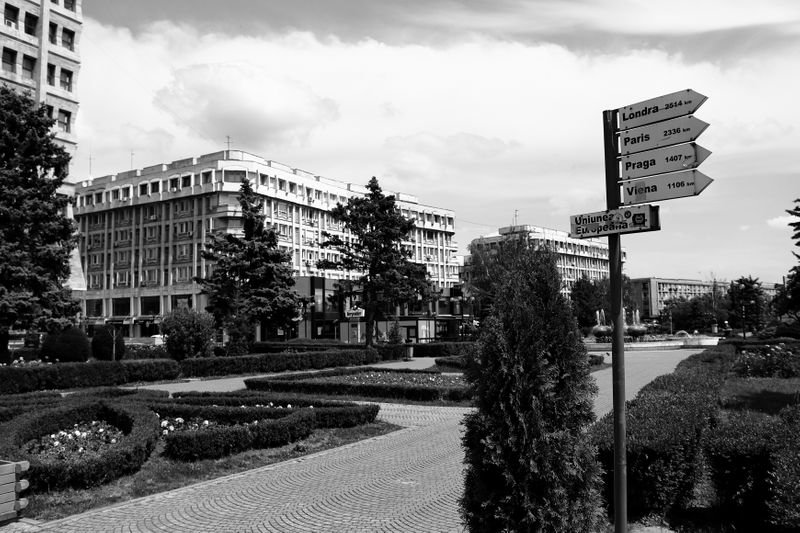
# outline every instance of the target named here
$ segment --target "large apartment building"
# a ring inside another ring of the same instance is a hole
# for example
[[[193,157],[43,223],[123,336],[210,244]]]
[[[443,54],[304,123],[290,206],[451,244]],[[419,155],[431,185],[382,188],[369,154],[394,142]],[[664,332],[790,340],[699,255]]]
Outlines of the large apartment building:
[[[497,232],[482,236],[472,241],[472,245],[490,250],[498,248],[502,242],[512,239],[525,239],[535,247],[547,247],[556,252],[557,256],[557,268],[562,280],[562,294],[568,297],[575,281],[584,276],[591,280],[597,280],[609,277],[609,270],[608,245],[605,239],[578,239],[570,237],[568,232],[530,225],[516,225],[500,228]],[[469,257],[466,257],[465,276],[469,277]],[[625,256],[623,249],[623,261]]]
[[[75,214],[81,236],[79,248],[88,288],[82,299],[84,317],[89,324],[111,322],[129,326],[126,333],[132,336],[143,336],[157,333],[159,320],[162,315],[177,307],[206,308],[206,297],[192,278],[205,275],[211,266],[200,256],[208,235],[215,231],[236,232],[241,229],[241,209],[237,199],[242,178],[247,178],[264,201],[265,223],[275,226],[281,247],[290,253],[295,276],[313,280],[298,286],[319,287],[319,279],[332,280],[355,277],[356,273],[317,270],[316,262],[322,258],[336,259],[336,251],[320,247],[323,231],[349,236],[330,216],[330,208],[354,195],[362,194],[367,190],[362,186],[333,180],[240,151],[228,150],[102,177],[77,184]],[[460,281],[456,253],[454,212],[448,209],[424,205],[410,194],[396,193],[397,204],[404,216],[415,219],[417,228],[404,244],[413,250],[412,260],[426,265],[433,284],[440,290],[449,289]]]
[[[52,118],[56,118],[56,138],[63,144],[70,154],[74,156],[77,143],[74,124],[78,109],[77,85],[80,63],[78,48],[82,25],[81,0],[6,0],[3,4],[3,24],[0,28],[0,39],[2,47],[2,69],[0,73],[0,81],[16,90],[29,93],[32,98],[45,104]]]

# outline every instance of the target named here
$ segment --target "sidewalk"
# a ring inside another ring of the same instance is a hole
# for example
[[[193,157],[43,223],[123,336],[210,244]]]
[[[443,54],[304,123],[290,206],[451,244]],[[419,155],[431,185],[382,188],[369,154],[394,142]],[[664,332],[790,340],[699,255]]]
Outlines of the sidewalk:
[[[23,522],[0,528],[0,533],[35,532],[84,533],[95,532],[230,532],[234,531],[343,533],[362,532],[446,533],[463,531],[457,503],[463,489],[463,451],[461,447],[461,421],[470,408],[381,404],[380,418],[405,428],[393,433],[300,458],[91,511],[47,523]],[[657,376],[672,371],[679,361],[698,350],[670,350],[657,352],[626,354],[627,398],[633,397],[639,388]],[[152,388],[191,390],[234,390],[244,377],[191,382],[192,389],[183,389],[184,383],[146,386]],[[611,409],[611,368],[595,373],[600,392],[595,402],[596,413],[603,414]],[[386,366],[427,368],[433,363],[420,358],[405,362],[390,363]]]

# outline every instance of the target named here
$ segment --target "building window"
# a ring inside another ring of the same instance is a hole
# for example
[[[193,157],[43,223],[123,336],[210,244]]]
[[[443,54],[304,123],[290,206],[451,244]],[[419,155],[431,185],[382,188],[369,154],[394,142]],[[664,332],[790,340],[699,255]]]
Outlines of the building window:
[[[64,6],[66,9],[74,12],[76,8],[75,7],[75,0],[64,0]]]
[[[58,28],[56,24],[54,23],[50,23],[49,26],[49,32],[48,36],[50,44],[57,44],[57,38]]]
[[[28,79],[34,79],[34,74],[36,62],[36,59],[30,56],[24,55],[22,62],[22,68],[23,76]]]
[[[172,191],[176,191],[178,190],[179,182],[178,178],[171,178],[169,181],[170,190]]]
[[[55,65],[51,64],[47,64],[47,84],[51,86],[55,86]]]
[[[15,29],[18,29],[19,12],[18,8],[7,3],[6,2],[4,13],[5,24],[7,27],[11,27]]]
[[[160,187],[160,183],[159,181],[155,181],[150,184],[150,187],[151,193],[155,193],[159,192]]]
[[[6,72],[12,73],[16,73],[16,64],[17,52],[9,48],[4,47],[2,54],[2,70]]]
[[[119,189],[115,189],[111,191],[111,199],[114,200],[118,200],[119,198]]]
[[[75,33],[72,31],[65,28],[62,31],[62,46],[70,51],[74,50],[74,45]]]
[[[146,183],[142,183],[144,184],[140,184],[139,193],[140,196],[144,196],[148,194],[148,184]]]
[[[183,176],[181,179],[181,187],[190,187],[191,185],[191,175],[187,175],[189,176]]]
[[[60,84],[61,88],[67,91],[72,92],[72,87],[73,75],[72,71],[62,68],[60,72]]]
[[[58,128],[62,131],[68,133],[71,131],[71,112],[64,110],[59,110],[57,120],[58,124]]]
[[[24,23],[24,30],[27,35],[35,36],[37,30],[39,18],[35,15],[31,13],[26,13]]]
[[[202,183],[206,184],[207,183],[211,183],[212,179],[212,172],[210,171],[206,171],[202,173]]]

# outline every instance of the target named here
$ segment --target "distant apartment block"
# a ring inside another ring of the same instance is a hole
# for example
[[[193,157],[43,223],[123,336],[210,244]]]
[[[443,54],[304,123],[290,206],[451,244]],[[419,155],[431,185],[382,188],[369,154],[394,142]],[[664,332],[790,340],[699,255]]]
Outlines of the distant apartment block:
[[[557,268],[562,280],[562,294],[568,297],[575,282],[584,276],[591,280],[600,280],[609,276],[609,256],[608,245],[605,239],[578,239],[570,237],[568,232],[552,229],[529,225],[517,225],[500,228],[496,233],[488,234],[473,240],[471,245],[490,250],[498,249],[504,241],[515,239],[525,239],[536,247],[548,247],[557,254]],[[470,257],[466,256],[464,269],[465,277],[469,278],[469,269]]]
[[[0,81],[19,92],[28,92],[32,98],[45,104],[51,117],[56,119],[56,137],[65,147],[71,155],[75,154],[77,143],[74,124],[78,109],[77,86],[80,63],[78,48],[82,26],[81,0],[5,0],[3,10],[3,24],[0,28],[0,39],[2,47],[2,69],[0,73]]]
[[[128,335],[139,336],[157,333],[160,316],[178,307],[204,309],[208,302],[193,277],[207,275],[214,266],[200,256],[210,232],[236,232],[241,231],[241,209],[237,198],[242,178],[248,179],[264,202],[265,223],[273,226],[278,234],[279,246],[290,254],[295,275],[304,278],[347,279],[357,277],[358,273],[316,269],[316,262],[324,258],[336,260],[338,252],[320,247],[323,230],[350,239],[348,232],[330,216],[330,208],[352,196],[364,194],[365,187],[326,178],[242,151],[228,150],[97,178],[77,185],[75,211],[81,237],[79,247],[88,289],[83,298],[83,314],[89,324],[111,322],[129,326]],[[454,211],[421,204],[415,196],[396,192],[397,204],[403,215],[416,220],[416,229],[404,244],[413,251],[412,260],[426,265],[432,281],[438,290],[447,291],[460,281],[456,254]]]

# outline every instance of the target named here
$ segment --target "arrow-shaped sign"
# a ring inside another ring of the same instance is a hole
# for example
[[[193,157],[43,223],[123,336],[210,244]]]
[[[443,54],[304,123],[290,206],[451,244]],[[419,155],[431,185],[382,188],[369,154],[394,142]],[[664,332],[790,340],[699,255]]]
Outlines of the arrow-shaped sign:
[[[570,217],[571,230],[569,235],[573,238],[591,238],[615,234],[623,234],[656,231],[660,229],[659,206],[647,205],[638,205],[593,213],[574,215]]]
[[[696,140],[709,124],[692,116],[685,116],[625,131],[619,134],[619,150],[621,155],[626,155],[656,148],[670,146]]]
[[[713,180],[698,170],[689,170],[681,172],[659,175],[623,183],[623,205],[639,204],[699,195]]]
[[[627,106],[618,109],[619,121],[619,130],[624,130],[694,113],[708,98],[690,89],[686,89]]]
[[[641,152],[631,155],[622,157],[620,179],[625,180],[695,168],[701,164],[712,152],[694,143],[689,143],[669,147]]]

